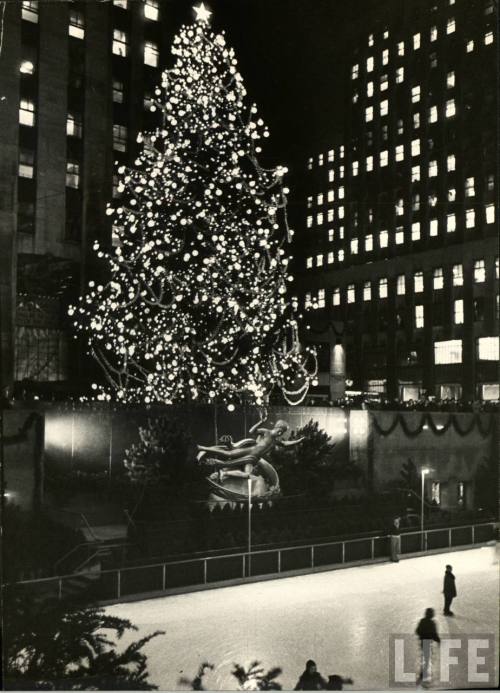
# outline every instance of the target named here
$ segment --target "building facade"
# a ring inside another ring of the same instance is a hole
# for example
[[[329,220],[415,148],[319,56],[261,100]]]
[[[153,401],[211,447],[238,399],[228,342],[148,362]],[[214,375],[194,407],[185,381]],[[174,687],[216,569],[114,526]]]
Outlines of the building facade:
[[[128,0],[63,2],[24,0],[3,5],[2,49],[0,56],[0,201],[0,276],[1,384],[4,395],[11,392],[16,382],[30,388],[34,383],[49,384],[52,389],[78,379],[90,365],[79,358],[74,358],[76,346],[66,316],[67,304],[77,296],[89,272],[100,272],[90,251],[95,240],[104,245],[112,243],[112,232],[105,214],[106,204],[117,192],[113,177],[116,167],[135,159],[137,132],[155,127],[157,115],[150,110],[150,101],[168,54],[173,30],[166,18],[167,5],[156,0]]]
[[[353,51],[344,97],[346,114],[344,130],[333,133],[330,147],[309,159],[306,166],[305,204],[296,225],[298,240],[296,298],[307,325],[308,340],[318,344],[322,386],[330,385],[330,398],[342,396],[346,383],[351,389],[407,400],[427,395],[443,399],[498,400],[498,307],[498,255],[497,10],[493,0],[432,0],[416,3],[386,2],[374,20],[365,17]]]

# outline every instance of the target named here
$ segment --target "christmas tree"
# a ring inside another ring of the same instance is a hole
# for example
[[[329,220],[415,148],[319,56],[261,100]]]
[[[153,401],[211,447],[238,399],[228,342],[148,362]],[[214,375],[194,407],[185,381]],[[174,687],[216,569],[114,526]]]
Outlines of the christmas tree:
[[[110,253],[95,243],[96,252],[109,266],[110,280],[104,287],[90,282],[87,294],[69,312],[75,316],[75,328],[88,332],[90,351],[106,373],[108,388],[99,388],[98,398],[110,398],[113,391],[120,402],[224,401],[230,409],[243,400],[263,406],[276,385],[295,404],[306,396],[312,374],[307,370],[315,359],[312,351],[299,346],[296,319],[286,298],[289,258],[284,248],[291,235],[286,218],[285,166],[265,170],[259,163],[260,141],[270,135],[255,106],[245,104],[246,92],[233,50],[228,47],[223,33],[216,35],[209,29],[209,11],[201,4],[194,24],[183,27],[173,41],[174,67],[165,71],[151,108],[159,113],[162,123],[155,131],[138,135],[141,150],[132,168],[118,167],[120,200],[108,205],[107,212],[117,230],[118,244]]]

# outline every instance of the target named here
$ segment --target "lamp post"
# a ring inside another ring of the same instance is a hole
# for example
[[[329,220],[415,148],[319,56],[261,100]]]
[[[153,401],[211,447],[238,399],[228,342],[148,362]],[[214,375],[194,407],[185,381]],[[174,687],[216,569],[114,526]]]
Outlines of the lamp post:
[[[247,569],[248,575],[249,578],[251,574],[251,500],[252,480],[250,474],[247,478],[248,492],[248,567]]]
[[[429,473],[430,469],[423,467],[425,468],[421,468],[421,550],[424,551],[424,502],[425,480],[425,475]]]

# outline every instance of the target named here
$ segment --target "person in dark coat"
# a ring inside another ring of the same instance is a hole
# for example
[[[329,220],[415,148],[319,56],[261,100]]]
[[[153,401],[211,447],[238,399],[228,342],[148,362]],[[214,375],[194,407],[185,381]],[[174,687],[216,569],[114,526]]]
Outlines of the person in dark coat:
[[[455,577],[452,571],[452,565],[446,565],[443,588],[444,600],[444,609],[443,613],[447,616],[452,616],[454,615],[450,608],[452,601],[457,595],[456,587],[455,582]]]
[[[416,629],[416,633],[420,640],[421,654],[421,667],[420,680],[425,681],[430,680],[430,668],[432,653],[432,642],[440,643],[440,638],[438,634],[435,622],[433,617],[435,613],[433,608],[426,608],[425,615],[420,621]]]
[[[312,660],[308,660],[306,663],[306,667],[299,679],[294,690],[303,690],[307,691],[318,690],[325,690],[327,687],[327,683],[317,670],[316,663]]]

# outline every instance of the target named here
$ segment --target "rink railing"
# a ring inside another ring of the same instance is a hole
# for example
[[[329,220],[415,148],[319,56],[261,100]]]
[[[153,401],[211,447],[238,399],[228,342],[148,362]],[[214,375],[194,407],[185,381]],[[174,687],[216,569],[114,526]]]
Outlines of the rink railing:
[[[325,569],[343,564],[378,560],[390,557],[390,536],[374,536],[326,543],[284,548],[200,558],[115,569],[95,570],[47,578],[23,581],[3,586],[7,590],[16,590],[21,586],[36,598],[54,597],[59,599],[81,597],[91,601],[114,601],[139,595],[172,591],[195,590],[212,584],[229,582],[236,583],[261,577]],[[486,543],[495,539],[496,522],[427,530],[402,533],[400,551],[401,555]]]

